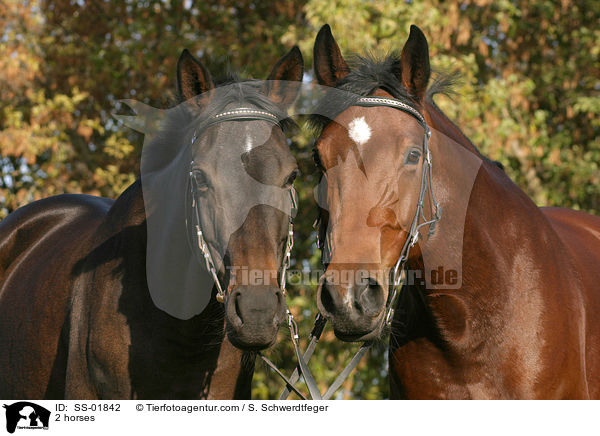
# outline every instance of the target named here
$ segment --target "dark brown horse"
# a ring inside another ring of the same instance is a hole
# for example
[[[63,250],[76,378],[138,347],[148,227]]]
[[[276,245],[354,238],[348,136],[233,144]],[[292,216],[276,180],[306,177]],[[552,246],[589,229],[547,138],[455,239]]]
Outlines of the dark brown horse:
[[[443,212],[432,234],[426,225],[406,261],[408,284],[402,289],[392,324],[390,350],[390,377],[392,398],[600,398],[600,332],[600,218],[580,212],[556,208],[538,208],[495,163],[481,156],[471,142],[425,97],[430,75],[427,41],[421,31],[414,26],[400,57],[392,55],[380,62],[362,59],[352,70],[344,60],[328,26],[323,27],[315,43],[315,72],[319,83],[365,96],[379,96],[399,101],[424,115],[433,131],[428,143],[432,158],[432,183],[427,195],[435,194]],[[364,340],[376,338],[382,330],[389,287],[384,275],[371,276],[369,281],[339,282],[329,279],[344,269],[354,271],[389,271],[396,264],[409,233],[419,194],[424,157],[424,127],[410,111],[383,105],[357,106],[355,100],[341,103],[335,122],[325,124],[317,145],[319,162],[327,176],[327,214],[331,256],[318,296],[319,309],[332,321],[336,335],[344,340]],[[379,259],[368,264],[349,263],[350,254],[376,251]],[[383,199],[374,206],[368,201],[347,203],[357,184],[361,185],[361,199]],[[362,171],[353,170],[348,160],[355,159]],[[458,266],[458,270],[441,271],[435,267]],[[424,216],[430,217],[434,207],[425,207]],[[374,227],[378,232],[377,242],[371,237]]]
[[[34,202],[15,211],[0,223],[0,398],[51,399],[205,398],[214,399],[249,398],[254,364],[254,352],[272,344],[284,316],[285,302],[277,283],[258,285],[237,284],[230,280],[230,266],[277,270],[282,261],[284,245],[288,232],[289,215],[265,204],[252,207],[240,228],[225,242],[225,252],[218,279],[231,297],[218,303],[214,288],[204,311],[184,320],[156,308],[147,286],[147,217],[141,181],[136,181],[116,201],[84,195],[62,195]],[[215,147],[239,161],[241,156],[247,173],[283,190],[290,189],[297,170],[282,130],[285,110],[295,97],[293,86],[278,86],[279,81],[302,81],[303,60],[296,46],[276,64],[265,86],[253,81],[234,83],[227,102],[210,100],[214,86],[207,69],[185,50],[178,62],[179,105],[178,122],[165,134],[157,136],[164,153],[176,153],[188,144],[193,167],[186,166],[179,180],[188,181],[190,171],[194,172],[198,205],[209,205],[199,212],[205,240],[214,257],[222,242],[218,239],[228,221],[228,211],[235,210],[246,181],[242,174],[228,173],[215,162]],[[176,208],[172,226],[157,230],[169,240],[192,242],[181,263],[199,265],[191,250],[197,240],[190,241],[184,213],[185,183],[178,185],[174,179],[171,192]],[[262,114],[277,115],[277,122],[238,119],[209,125],[191,139],[197,121],[237,106]],[[265,140],[255,148],[248,147],[249,136],[231,138],[230,132],[241,129],[248,132],[261,131]],[[230,193],[223,198],[216,195],[217,185]],[[163,261],[170,262],[167,245]]]

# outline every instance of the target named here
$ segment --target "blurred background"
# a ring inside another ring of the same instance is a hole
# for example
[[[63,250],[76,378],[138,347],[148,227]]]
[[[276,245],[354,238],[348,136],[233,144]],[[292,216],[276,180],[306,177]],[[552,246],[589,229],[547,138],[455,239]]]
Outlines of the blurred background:
[[[250,1],[92,0],[0,1],[0,219],[28,202],[59,193],[84,193],[115,198],[137,178],[143,136],[118,124],[110,113],[120,110],[118,99],[133,98],[158,108],[173,106],[177,58],[185,47],[199,57],[216,78],[230,67],[245,76],[264,80],[277,60],[297,43],[306,59],[306,80],[312,80],[312,49],[316,32],[328,22],[343,52],[383,54],[403,47],[411,24],[419,25],[429,40],[432,67],[444,71],[457,71],[461,77],[451,98],[439,96],[436,101],[484,153],[504,164],[508,174],[540,205],[562,206],[600,213],[600,61],[600,3],[596,0],[527,1],[507,0],[424,1],[290,0]],[[301,203],[295,226],[294,269],[318,269],[320,255],[312,225],[317,215],[312,190],[319,180],[311,155],[313,138],[305,131],[291,141],[303,175],[297,182]],[[382,338],[340,390],[338,398],[382,399],[388,397],[386,339]],[[359,347],[337,341],[328,329],[310,365],[323,391]],[[300,321],[304,338],[309,334],[315,312],[314,284],[290,288],[288,303]],[[282,386],[277,377],[258,361],[253,390],[254,399],[276,398]],[[281,332],[278,345],[265,353],[287,373],[291,373],[295,361],[286,330]]]

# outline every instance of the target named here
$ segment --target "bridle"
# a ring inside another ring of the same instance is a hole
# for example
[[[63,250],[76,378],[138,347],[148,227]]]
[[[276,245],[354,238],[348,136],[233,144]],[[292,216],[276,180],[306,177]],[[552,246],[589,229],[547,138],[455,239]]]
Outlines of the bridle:
[[[422,152],[424,158],[421,175],[420,189],[416,207],[415,215],[411,223],[407,238],[400,253],[399,257],[390,273],[390,290],[386,307],[385,324],[389,327],[393,320],[396,302],[400,292],[402,281],[402,275],[412,247],[416,244],[421,236],[421,228],[429,226],[428,236],[431,236],[435,231],[436,223],[441,219],[442,210],[433,192],[432,173],[432,158],[428,143],[431,136],[431,131],[421,113],[409,105],[395,98],[383,97],[361,97],[352,105],[363,107],[388,107],[398,109],[412,116],[424,129]],[[299,360],[304,364],[300,368],[313,399],[329,399],[342,384],[358,364],[368,349],[372,346],[371,342],[365,342],[322,397],[319,392],[314,393],[303,369],[312,355],[327,321],[320,313],[316,317],[314,327],[309,337],[310,341],[304,356],[299,356]],[[290,390],[300,377],[300,373],[297,369],[289,379],[290,384],[284,389],[279,398],[281,401],[289,396]],[[325,240],[319,243],[324,252],[323,258],[329,258],[330,242],[326,231]],[[425,200],[428,190],[430,204],[433,215],[430,219],[426,219],[424,211]]]
[[[393,318],[395,305],[399,292],[402,274],[411,249],[418,241],[421,236],[420,231],[423,227],[429,225],[428,237],[434,233],[436,224],[441,218],[442,210],[435,197],[432,186],[432,158],[428,143],[431,136],[431,131],[421,113],[409,105],[395,98],[383,97],[363,97],[358,99],[354,106],[367,107],[389,107],[398,109],[412,116],[424,128],[424,136],[422,146],[422,152],[424,159],[422,169],[419,195],[416,207],[416,211],[407,236],[399,257],[391,271],[390,284],[390,296],[387,301],[385,323],[389,326]],[[424,214],[424,203],[428,190],[430,194],[430,204],[433,215],[432,219],[427,219]],[[328,234],[321,245],[324,252],[323,258],[328,258],[331,247]]]
[[[191,221],[187,219],[190,215],[186,213],[186,225],[188,229],[188,235],[193,234],[196,240],[192,247],[195,256],[200,263],[204,262],[207,270],[211,276],[217,289],[216,300],[221,303],[225,303],[226,295],[218,275],[209,247],[205,240],[200,218],[200,206],[198,200],[198,182],[194,173],[194,160],[190,163],[188,195],[192,198],[187,200],[186,204],[191,206]],[[274,125],[279,125],[279,120],[277,116],[267,111],[242,107],[235,109],[231,109],[217,114],[208,119],[202,126],[202,130],[216,124],[230,121],[257,120],[266,121]],[[280,270],[280,288],[284,296],[286,295],[286,273],[290,265],[291,253],[293,246],[293,218],[297,209],[297,194],[292,186],[290,189],[291,207],[287,236],[282,263]],[[193,146],[200,133],[197,129],[192,136],[191,145]]]

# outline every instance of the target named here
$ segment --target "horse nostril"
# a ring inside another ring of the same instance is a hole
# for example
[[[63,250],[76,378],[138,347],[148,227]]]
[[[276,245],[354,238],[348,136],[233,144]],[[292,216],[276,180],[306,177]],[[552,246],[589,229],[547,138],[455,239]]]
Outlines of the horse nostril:
[[[332,314],[335,312],[335,308],[334,299],[331,293],[332,291],[330,288],[330,283],[325,279],[322,286],[321,290],[320,297],[321,304],[323,308],[327,313]]]
[[[233,300],[236,316],[239,318],[240,322],[240,326],[242,326],[244,322],[243,320],[241,311],[240,306],[240,299],[241,295],[240,293],[236,293],[234,297],[234,302]]]
[[[366,315],[372,316],[377,315],[381,312],[384,304],[384,296],[383,287],[378,284],[376,280],[369,278],[367,284],[360,294],[358,299],[360,303],[360,310]]]

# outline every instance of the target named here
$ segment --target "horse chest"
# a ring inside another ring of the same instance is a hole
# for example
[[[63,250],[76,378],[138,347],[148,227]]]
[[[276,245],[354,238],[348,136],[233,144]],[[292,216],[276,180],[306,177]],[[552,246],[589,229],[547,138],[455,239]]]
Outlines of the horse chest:
[[[390,395],[391,399],[465,399],[470,398],[469,392],[465,385],[459,372],[450,366],[440,351],[434,345],[424,338],[419,338],[395,349],[391,349],[389,354],[390,362],[390,380],[391,390]]]

